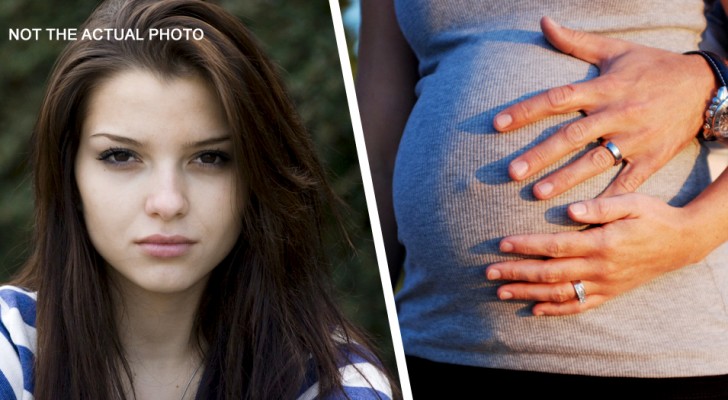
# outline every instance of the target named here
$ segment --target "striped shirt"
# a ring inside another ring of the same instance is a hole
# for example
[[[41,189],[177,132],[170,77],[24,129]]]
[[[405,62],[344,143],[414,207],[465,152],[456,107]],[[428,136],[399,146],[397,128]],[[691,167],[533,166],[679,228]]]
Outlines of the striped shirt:
[[[392,396],[389,381],[380,369],[352,350],[356,349],[358,353],[368,354],[370,358],[374,358],[368,350],[362,346],[355,343],[345,343],[338,339],[340,354],[337,364],[342,378],[342,384],[345,396],[340,393],[319,398],[319,384],[316,379],[316,366],[314,360],[310,358],[307,368],[308,372],[302,388],[297,400],[337,400],[341,399],[362,400],[378,399],[390,400]]]
[[[11,286],[0,286],[0,399],[6,400],[21,399],[33,399],[33,368],[36,339],[35,319],[36,313],[36,295]]]
[[[0,286],[0,400],[33,399],[33,367],[36,348],[36,331],[35,327],[36,307],[36,294],[11,286]],[[391,399],[391,389],[387,379],[378,368],[361,357],[351,352],[343,351],[339,367],[345,394],[350,400]],[[312,361],[308,367],[309,373],[297,400],[318,399],[319,386],[315,378],[315,365]],[[340,394],[335,396],[330,396],[325,400],[336,400],[346,398]]]

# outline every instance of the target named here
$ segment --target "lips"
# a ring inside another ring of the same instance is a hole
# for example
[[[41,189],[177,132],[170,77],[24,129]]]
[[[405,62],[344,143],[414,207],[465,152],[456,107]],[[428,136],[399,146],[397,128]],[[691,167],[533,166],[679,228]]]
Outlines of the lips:
[[[196,242],[196,241],[183,236],[178,235],[170,236],[156,234],[144,238],[135,242],[142,250],[146,254],[152,257],[161,258],[171,258],[183,256],[187,253]]]

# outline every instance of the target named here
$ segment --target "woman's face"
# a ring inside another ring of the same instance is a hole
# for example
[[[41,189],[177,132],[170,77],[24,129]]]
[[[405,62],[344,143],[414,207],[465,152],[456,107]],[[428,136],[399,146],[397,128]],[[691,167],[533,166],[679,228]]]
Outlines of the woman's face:
[[[106,262],[113,278],[121,284],[156,293],[175,293],[203,287],[212,269],[230,252],[241,230],[241,218],[245,190],[236,186],[230,128],[226,124],[221,105],[206,82],[198,76],[163,78],[142,70],[128,70],[115,75],[95,88],[90,95],[75,166],[75,175],[82,201],[84,219],[93,245]]]

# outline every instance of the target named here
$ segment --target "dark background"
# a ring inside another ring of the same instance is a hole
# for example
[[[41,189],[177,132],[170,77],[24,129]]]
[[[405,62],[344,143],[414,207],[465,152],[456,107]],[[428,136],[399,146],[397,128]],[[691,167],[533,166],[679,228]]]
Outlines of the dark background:
[[[356,152],[329,6],[327,1],[248,0],[244,1],[224,0],[217,2],[242,19],[258,37],[267,53],[277,64],[304,121],[316,142],[319,153],[326,165],[335,191],[348,205],[345,217],[356,251],[352,253],[332,250],[342,248],[340,241],[329,240],[336,267],[336,282],[342,296],[341,304],[348,315],[371,334],[380,347],[385,362],[396,377],[396,370],[389,328]],[[28,143],[46,82],[54,61],[66,42],[48,40],[47,32],[43,31],[38,41],[9,41],[9,28],[77,28],[94,9],[98,1],[88,0],[71,0],[52,6],[45,0],[1,0],[0,5],[0,282],[6,281],[27,257],[32,221],[33,200],[28,164]]]

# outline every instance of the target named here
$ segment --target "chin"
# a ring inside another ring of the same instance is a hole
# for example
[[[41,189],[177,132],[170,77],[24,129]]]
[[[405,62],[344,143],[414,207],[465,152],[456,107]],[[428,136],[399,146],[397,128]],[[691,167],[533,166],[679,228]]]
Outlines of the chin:
[[[146,271],[137,271],[128,275],[118,271],[114,274],[119,282],[123,286],[131,286],[137,288],[131,290],[135,292],[140,290],[152,294],[161,294],[166,295],[177,294],[194,291],[203,287],[206,283],[209,276],[209,273],[203,275],[191,274],[183,268],[179,267],[168,266],[146,267]]]

